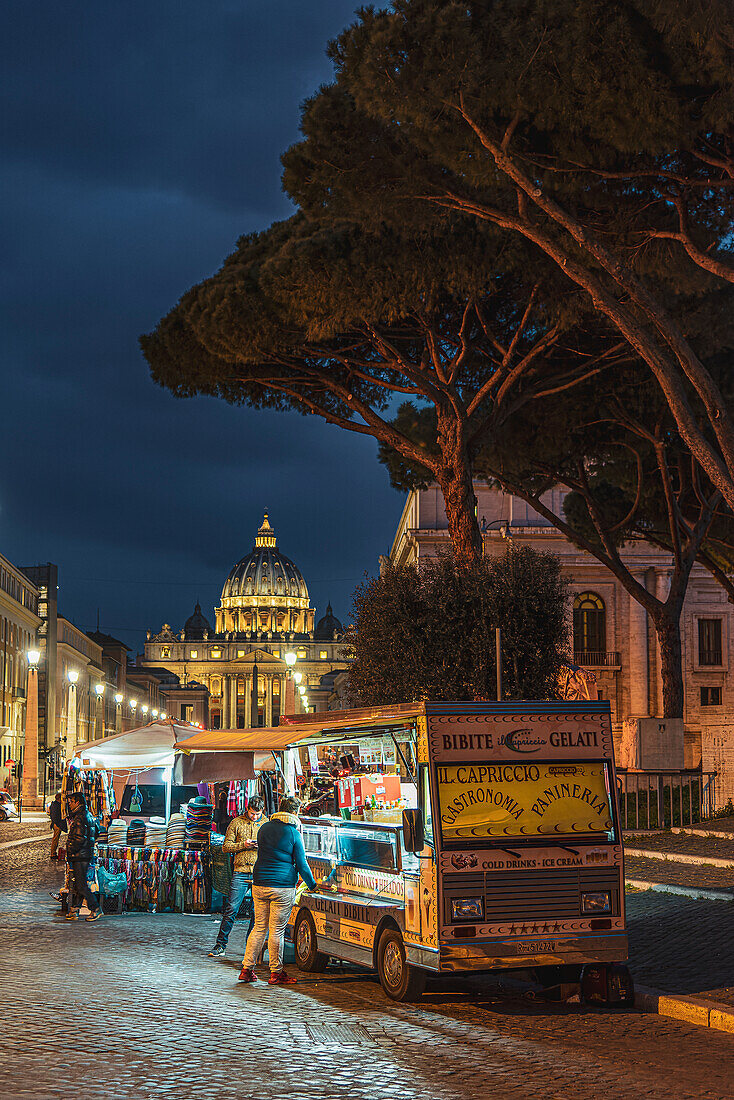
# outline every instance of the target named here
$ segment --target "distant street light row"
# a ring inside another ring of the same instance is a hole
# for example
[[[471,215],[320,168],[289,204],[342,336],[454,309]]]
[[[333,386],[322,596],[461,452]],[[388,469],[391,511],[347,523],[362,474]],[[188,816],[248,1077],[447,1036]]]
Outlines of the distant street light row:
[[[41,657],[40,650],[28,650],[27,655],[28,664],[30,669],[37,670]],[[147,716],[150,710],[151,718],[167,719],[167,712],[149,708],[148,704],[143,704],[140,709],[142,714]],[[77,685],[79,678],[79,671],[75,669],[68,669],[67,678],[72,687]],[[100,700],[104,694],[107,687],[102,683],[97,683],[93,689]],[[130,698],[128,703],[134,718],[138,704],[137,698]],[[121,707],[124,701],[124,695],[117,691],[114,695],[114,700],[117,706]]]

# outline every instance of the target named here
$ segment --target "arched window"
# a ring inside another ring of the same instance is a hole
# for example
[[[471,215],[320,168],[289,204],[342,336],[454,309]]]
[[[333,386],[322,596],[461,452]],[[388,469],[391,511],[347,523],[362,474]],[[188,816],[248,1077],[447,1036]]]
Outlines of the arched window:
[[[600,653],[606,651],[606,614],[604,601],[596,593],[586,592],[575,596],[574,603],[573,621],[574,653]]]

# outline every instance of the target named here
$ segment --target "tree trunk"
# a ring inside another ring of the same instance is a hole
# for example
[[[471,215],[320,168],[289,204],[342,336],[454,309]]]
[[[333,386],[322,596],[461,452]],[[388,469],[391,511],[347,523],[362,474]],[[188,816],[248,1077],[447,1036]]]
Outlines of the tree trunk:
[[[444,499],[449,531],[456,559],[460,564],[471,565],[482,557],[483,543],[476,512],[477,503],[473,487],[472,466],[464,437],[463,426],[456,418],[438,418],[438,438],[442,461],[442,466],[436,477]]]
[[[682,651],[680,627],[681,606],[670,607],[666,604],[652,616],[657,636],[661,659],[663,718],[683,718],[684,694],[682,660]]]

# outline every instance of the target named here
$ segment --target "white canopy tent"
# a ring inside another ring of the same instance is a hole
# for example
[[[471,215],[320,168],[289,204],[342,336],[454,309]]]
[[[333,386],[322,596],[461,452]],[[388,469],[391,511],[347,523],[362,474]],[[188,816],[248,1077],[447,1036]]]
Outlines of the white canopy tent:
[[[172,772],[175,756],[174,746],[201,731],[198,726],[167,719],[155,721],[141,727],[76,747],[73,762],[83,770],[101,770],[123,772],[162,768],[166,787],[166,818],[170,818]]]
[[[77,746],[73,760],[84,770],[131,770],[158,767],[169,768],[174,763],[174,745],[202,731],[196,726],[168,719],[156,721],[129,731]]]

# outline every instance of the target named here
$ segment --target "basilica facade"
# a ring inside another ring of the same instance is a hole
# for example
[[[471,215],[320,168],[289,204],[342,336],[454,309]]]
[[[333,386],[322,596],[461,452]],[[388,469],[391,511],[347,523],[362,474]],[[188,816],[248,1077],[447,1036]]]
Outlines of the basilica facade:
[[[314,708],[323,675],[344,667],[342,625],[329,608],[317,623],[304,576],[295,564],[278,549],[276,536],[266,513],[251,551],[233,567],[223,585],[219,606],[214,609],[214,628],[205,617],[199,604],[180,631],[165,623],[158,634],[148,633],[142,665],[170,671],[184,687],[194,684],[205,686],[209,694],[209,728],[227,729],[277,725],[282,713]],[[285,654],[296,658],[291,671]],[[171,715],[186,720],[190,714]]]

